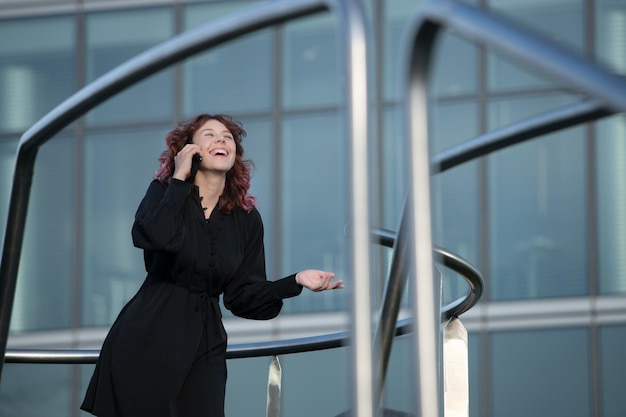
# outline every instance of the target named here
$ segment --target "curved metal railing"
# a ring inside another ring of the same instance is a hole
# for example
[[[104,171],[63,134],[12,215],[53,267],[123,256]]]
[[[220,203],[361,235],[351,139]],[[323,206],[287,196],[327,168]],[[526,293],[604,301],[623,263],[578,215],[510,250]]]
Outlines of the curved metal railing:
[[[589,121],[616,112],[626,112],[626,80],[595,63],[549,39],[531,33],[512,22],[468,4],[452,0],[432,0],[422,7],[411,22],[404,41],[403,88],[405,92],[405,124],[407,131],[409,160],[407,176],[408,183],[407,218],[409,247],[408,268],[415,283],[410,296],[414,316],[418,322],[412,336],[416,348],[413,372],[415,384],[422,390],[415,403],[416,414],[424,416],[440,416],[441,390],[437,383],[437,329],[434,325],[436,312],[430,300],[434,291],[431,280],[426,278],[432,273],[430,174],[506,146],[536,137],[542,134]],[[515,61],[557,78],[577,92],[581,92],[592,100],[551,113],[543,121],[540,116],[517,124],[508,132],[499,130],[492,137],[488,134],[457,146],[464,149],[466,159],[455,160],[448,155],[434,163],[428,149],[429,120],[428,113],[428,83],[434,46],[441,29],[453,30],[459,36],[468,38],[482,46],[492,48]]]
[[[227,352],[227,359],[233,359],[291,354],[338,348],[348,346],[351,337],[350,332],[345,331],[315,336],[271,341],[229,345]],[[473,307],[479,300],[482,294],[484,283],[482,276],[471,264],[456,254],[441,248],[434,248],[435,257],[440,260],[441,264],[458,273],[468,284],[469,290],[466,296],[444,306],[441,312],[442,321],[459,316]],[[5,363],[73,364],[96,364],[100,351],[96,349],[71,350],[51,349],[7,349],[5,356]],[[396,238],[396,234],[390,230],[382,229],[372,229],[372,239],[383,246],[393,248]],[[410,333],[411,319],[404,319],[396,322],[394,336]],[[389,283],[400,277],[390,276]]]

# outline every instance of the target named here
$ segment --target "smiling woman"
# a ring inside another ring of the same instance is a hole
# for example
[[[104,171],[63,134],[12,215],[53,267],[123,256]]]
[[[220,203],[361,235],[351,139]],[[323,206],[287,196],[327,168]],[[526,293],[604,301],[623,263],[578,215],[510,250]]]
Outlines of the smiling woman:
[[[132,231],[134,245],[143,249],[147,276],[141,288],[122,310],[107,336],[81,408],[98,416],[192,416],[223,417],[227,370],[225,359],[227,340],[218,299],[223,294],[224,305],[235,315],[250,319],[265,320],[277,317],[282,307],[283,299],[299,295],[304,287],[314,291],[343,288],[342,280],[334,281],[334,273],[310,269],[272,282],[266,279],[263,239],[263,225],[253,197],[247,194],[250,184],[249,162],[244,160],[241,142],[246,132],[228,116],[202,114],[172,130],[166,137],[167,150],[160,157],[161,165],[137,211]],[[200,154],[201,162],[194,180],[189,182],[193,156]]]

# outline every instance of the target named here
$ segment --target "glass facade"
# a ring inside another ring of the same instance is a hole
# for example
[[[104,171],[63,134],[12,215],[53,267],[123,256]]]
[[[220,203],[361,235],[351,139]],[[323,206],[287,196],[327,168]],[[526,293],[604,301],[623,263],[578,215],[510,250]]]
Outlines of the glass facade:
[[[352,277],[346,276],[348,251],[345,125],[337,23],[331,14],[321,14],[252,33],[157,73],[98,106],[43,145],[37,157],[8,346],[22,348],[97,348],[122,306],[135,292],[145,276],[141,252],[132,246],[130,230],[136,208],[156,169],[165,134],[177,122],[201,112],[232,114],[249,132],[243,146],[255,166],[252,188],[264,221],[268,276],[275,279],[307,267],[333,270],[351,286]],[[626,363],[621,359],[626,325],[626,118],[617,115],[515,145],[432,177],[434,243],[462,256],[484,273],[486,291],[480,304],[463,317],[470,334],[470,413],[472,417],[546,416],[621,417],[626,406],[620,390]],[[164,1],[36,0],[22,3],[0,0],[0,174],[0,235],[4,237],[18,140],[24,131],[74,92],[131,58],[174,36],[258,2],[252,1]],[[577,91],[455,33],[442,32],[438,41],[431,74],[431,151],[432,155],[487,132],[581,100]],[[371,208],[376,226],[396,230],[406,193],[401,43],[411,17],[422,2],[412,0],[364,0],[368,18],[371,168],[376,184]],[[467,0],[593,59],[617,73],[626,75],[626,0]],[[78,409],[92,366],[7,364],[0,385],[0,416],[84,416]],[[345,348],[283,357],[283,415],[338,415],[349,407],[349,351]],[[254,341],[333,332],[347,327],[345,314],[350,309],[349,290],[322,294],[307,293],[286,302],[281,318],[261,325],[224,315],[232,341]],[[227,414],[256,415],[264,412],[268,358],[230,361]],[[386,408],[405,411],[411,409],[410,341],[404,336],[394,344],[385,397]],[[444,304],[466,292],[466,285],[452,272],[442,269]],[[250,393],[249,401],[241,402],[240,392]],[[389,251],[381,251],[384,271]],[[371,284],[380,290],[385,278]]]

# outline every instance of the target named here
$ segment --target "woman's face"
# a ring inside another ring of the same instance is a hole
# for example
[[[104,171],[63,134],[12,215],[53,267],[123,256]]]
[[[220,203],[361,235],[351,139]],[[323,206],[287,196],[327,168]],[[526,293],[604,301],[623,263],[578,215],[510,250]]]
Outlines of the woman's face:
[[[236,155],[236,145],[234,137],[224,124],[215,119],[211,119],[206,122],[197,130],[193,136],[193,143],[201,146],[202,167],[208,170],[212,170],[226,173],[233,167]]]

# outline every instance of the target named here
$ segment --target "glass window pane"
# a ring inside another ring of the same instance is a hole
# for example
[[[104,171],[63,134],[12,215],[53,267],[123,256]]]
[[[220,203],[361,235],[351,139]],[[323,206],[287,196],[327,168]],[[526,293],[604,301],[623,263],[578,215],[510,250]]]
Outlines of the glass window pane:
[[[597,138],[595,142],[597,149],[597,165],[598,229],[598,246],[599,290],[600,294],[626,294],[626,118],[621,115],[597,122]]]
[[[626,372],[626,363],[624,360],[624,346],[626,346],[626,325],[608,325],[600,327],[599,335],[600,339],[600,390],[602,417],[618,417],[622,416],[626,407],[626,396],[624,396],[623,383]]]
[[[489,292],[491,299],[496,300],[573,296],[579,296],[587,293],[586,272],[586,209],[585,182],[586,174],[584,128],[573,128],[502,150],[489,156],[489,191],[488,204],[490,241]],[[559,102],[558,98],[546,97],[492,102],[490,115],[515,115],[519,117],[548,108]],[[506,116],[496,124],[509,121]]]
[[[0,387],[0,414],[4,417],[65,417],[73,415],[74,406],[72,402],[72,369],[71,365],[15,364],[7,364],[3,367],[2,380]]]
[[[470,332],[468,335],[468,345],[469,399],[469,413],[470,417],[482,417],[484,414],[482,401],[484,388],[483,385],[483,372],[484,366],[482,362],[482,341],[481,334]]]
[[[584,52],[584,8],[582,0],[554,0],[550,1],[526,0],[489,0],[490,7],[499,13],[530,31],[536,32],[570,48]],[[536,73],[527,68],[521,67],[518,62],[512,62],[506,57],[490,53],[488,57],[489,61],[489,69],[488,78],[489,88],[494,90],[515,88],[536,87],[541,87],[551,83],[545,75]]]
[[[338,46],[336,22],[329,14],[300,19],[296,22],[286,24],[283,36],[283,49],[284,57],[282,71],[282,92],[283,104],[285,108],[295,108],[304,106],[335,105],[339,102],[342,92],[343,85],[340,81],[343,77],[341,64],[338,60]]]
[[[394,338],[384,387],[385,391],[383,397],[384,403],[383,405],[386,409],[404,413],[393,414],[389,412],[384,415],[398,415],[405,416],[404,412],[412,414],[414,401],[414,379],[413,375],[414,353],[414,348],[413,341],[411,336],[399,336]]]
[[[463,38],[452,34],[448,32],[442,31],[434,49],[434,64],[431,70],[431,76],[435,96],[466,94],[476,92],[477,88],[478,74],[478,49],[474,44]]]
[[[93,13],[86,16],[86,78],[89,83],[153,46],[173,36],[173,20],[170,9],[155,8],[130,11]],[[99,105],[86,116],[89,124],[136,122],[170,118],[173,110],[173,69],[166,69],[138,83]]]
[[[383,135],[381,142],[382,155],[381,160],[381,170],[382,174],[381,183],[382,227],[394,230],[398,229],[402,209],[407,195],[406,172],[406,155],[407,143],[404,133],[406,130],[403,125],[402,114],[398,107],[393,106],[385,109],[382,129]]]
[[[599,60],[605,65],[609,66],[612,70],[622,74],[626,74],[626,48],[624,44],[626,37],[626,3],[622,0],[597,0],[594,2],[596,22],[594,26],[596,29],[596,43],[595,47]]]
[[[383,44],[383,51],[377,51],[382,57],[383,87],[385,99],[398,99],[403,95],[401,94],[404,80],[401,78],[404,73],[400,67],[403,57],[406,52],[401,49],[405,34],[407,24],[416,13],[423,0],[395,0],[383,2],[384,13],[385,17],[384,23]]]
[[[74,139],[66,137],[55,137],[41,147],[36,161],[29,203],[17,285],[11,320],[11,332],[64,328],[72,325],[71,314],[73,308],[73,265],[75,261],[75,209],[74,205],[75,193],[74,181],[76,169],[75,162]]]
[[[342,133],[344,129],[338,116],[312,114],[284,119],[282,136],[283,141],[280,158],[281,177],[281,189],[282,263],[281,272],[285,275],[304,269],[312,268],[333,271],[339,276],[346,277],[347,244],[345,235],[347,194],[345,184],[347,173],[345,169],[345,147]],[[307,311],[332,310],[344,305],[344,300],[347,295],[347,291],[334,291],[320,297],[311,292],[304,291],[296,302],[288,303],[290,308]]]
[[[234,114],[246,111],[271,111],[274,67],[273,28],[256,32],[234,40],[191,59],[183,64],[184,77],[183,82],[183,110],[187,118],[201,112]],[[189,6],[185,8],[185,28],[190,29],[228,14],[234,13],[239,9],[250,5],[246,2],[236,2],[234,3],[218,3]]]
[[[83,195],[84,223],[84,239],[82,325],[87,326],[106,326],[111,324],[123,306],[134,294],[146,275],[141,251],[133,246],[131,238],[131,229],[136,210],[148,187],[158,166],[158,158],[165,147],[164,139],[167,129],[91,134],[85,139],[85,187]]]
[[[480,240],[480,206],[479,161],[473,161],[433,176],[432,183],[432,208],[433,238],[434,244],[456,253],[478,268]],[[431,153],[448,148],[477,134],[477,108],[473,102],[460,102],[462,103],[440,104],[434,106],[432,113]],[[447,304],[466,294],[468,289],[467,283],[455,273],[441,266],[440,270],[443,274],[443,303]]]
[[[490,396],[493,417],[552,417],[556,416],[585,417],[591,415],[591,375],[589,363],[589,352],[588,329],[571,328],[569,329],[557,329],[492,333],[491,337],[490,358],[491,377]]]
[[[0,65],[0,132],[22,132],[69,96],[75,89],[75,77],[74,64],[75,56],[74,21],[71,17],[61,16],[42,18],[6,20],[0,22]]]
[[[274,243],[277,218],[276,209],[276,202],[274,198],[276,191],[276,179],[278,174],[276,162],[274,134],[272,122],[268,120],[251,119],[242,121],[242,125],[247,132],[247,136],[242,143],[245,149],[244,158],[252,161],[253,165],[250,194],[257,198],[257,208],[261,214],[264,226],[264,238],[267,274],[270,279],[280,278],[278,272],[280,268],[275,261],[276,253]]]
[[[0,141],[0,236],[2,236],[2,240],[0,242],[0,251],[4,244],[4,239],[8,219],[8,215],[11,192],[13,184],[15,164],[18,141],[16,140],[9,140],[5,141]]]

